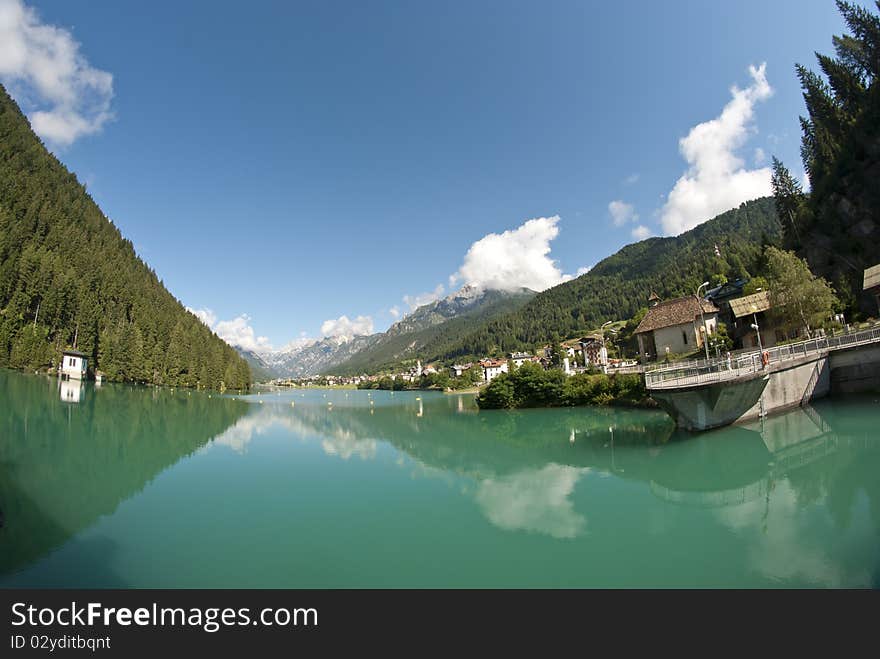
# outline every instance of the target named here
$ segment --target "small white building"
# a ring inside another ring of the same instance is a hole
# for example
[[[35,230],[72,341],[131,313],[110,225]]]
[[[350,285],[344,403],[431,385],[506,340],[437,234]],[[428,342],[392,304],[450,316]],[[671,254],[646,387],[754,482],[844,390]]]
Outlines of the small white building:
[[[86,375],[88,363],[88,359],[86,354],[73,350],[65,350],[62,354],[62,362],[60,372],[62,377],[79,380],[84,379]]]
[[[486,359],[479,362],[480,365],[483,370],[483,380],[487,383],[502,373],[507,373],[509,368],[507,360],[495,359]]]
[[[514,352],[509,354],[510,359],[517,368],[527,361],[531,361],[532,357],[529,353],[525,352]]]

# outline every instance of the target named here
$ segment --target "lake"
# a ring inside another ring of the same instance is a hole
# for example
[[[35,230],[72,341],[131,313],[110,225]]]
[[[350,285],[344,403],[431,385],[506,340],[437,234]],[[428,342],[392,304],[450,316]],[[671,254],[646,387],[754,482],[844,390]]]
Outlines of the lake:
[[[150,387],[61,383],[55,379],[0,370],[0,587],[594,587],[879,587],[880,571],[880,396],[831,399],[759,422],[693,435],[678,433],[663,412],[604,408],[477,411],[472,395],[344,390],[284,390],[232,396]]]

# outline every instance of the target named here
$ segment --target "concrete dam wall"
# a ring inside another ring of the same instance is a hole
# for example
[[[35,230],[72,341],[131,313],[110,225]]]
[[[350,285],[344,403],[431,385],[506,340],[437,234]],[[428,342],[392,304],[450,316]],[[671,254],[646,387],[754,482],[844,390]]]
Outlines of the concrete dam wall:
[[[880,343],[872,344],[834,350],[768,365],[765,369],[740,378],[696,386],[651,390],[651,395],[675,420],[679,428],[698,431],[749,420],[802,405],[830,394],[880,391]]]

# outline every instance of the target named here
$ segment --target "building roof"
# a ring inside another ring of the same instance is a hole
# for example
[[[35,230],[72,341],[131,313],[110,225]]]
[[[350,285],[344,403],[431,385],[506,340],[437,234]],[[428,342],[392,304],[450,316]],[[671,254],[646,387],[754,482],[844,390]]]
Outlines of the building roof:
[[[485,368],[498,367],[507,364],[506,360],[502,359],[484,359],[479,362],[480,365]]]
[[[713,302],[724,301],[730,298],[740,296],[744,287],[748,283],[747,279],[739,278],[733,281],[727,282],[705,292],[705,297]]]
[[[771,308],[769,293],[768,291],[760,291],[756,293],[731,300],[729,303],[734,316],[737,318],[756,313],[766,311]]]
[[[880,264],[878,264],[864,270],[864,279],[863,290],[867,290],[876,287],[880,287]]]
[[[720,310],[711,302],[704,300],[699,301],[693,296],[686,296],[680,298],[664,301],[648,309],[647,313],[635,331],[636,334],[693,322],[696,317],[701,313],[700,307],[702,303],[702,312],[707,313],[716,313]]]
[[[85,358],[89,357],[88,356],[87,354],[76,350],[63,350],[62,353],[64,355],[75,356]]]

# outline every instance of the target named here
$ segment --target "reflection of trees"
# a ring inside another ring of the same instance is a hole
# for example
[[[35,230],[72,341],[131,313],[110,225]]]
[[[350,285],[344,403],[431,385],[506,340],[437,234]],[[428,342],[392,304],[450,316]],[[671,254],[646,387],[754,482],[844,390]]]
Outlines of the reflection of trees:
[[[235,422],[248,408],[247,404],[201,393],[110,385],[96,390],[89,387],[79,405],[60,402],[56,380],[0,371],[0,389],[4,394],[0,402],[0,503],[5,521],[0,531],[0,575],[31,561],[64,542],[76,532],[91,525],[99,516],[112,513],[118,504],[139,491],[161,471],[191,453]]]
[[[880,444],[875,427],[865,415],[866,399],[849,397],[845,399],[828,399],[815,406],[776,418],[772,417],[765,422],[764,434],[775,448],[782,444],[777,438],[789,433],[802,439],[797,445],[780,447],[774,455],[774,475],[778,478],[783,476],[790,485],[800,506],[824,501],[837,529],[842,530],[849,529],[859,494],[864,494],[868,502],[871,518],[876,528],[880,528],[880,480],[876,475],[876,467],[880,460]],[[791,427],[793,423],[800,423],[800,428]]]

